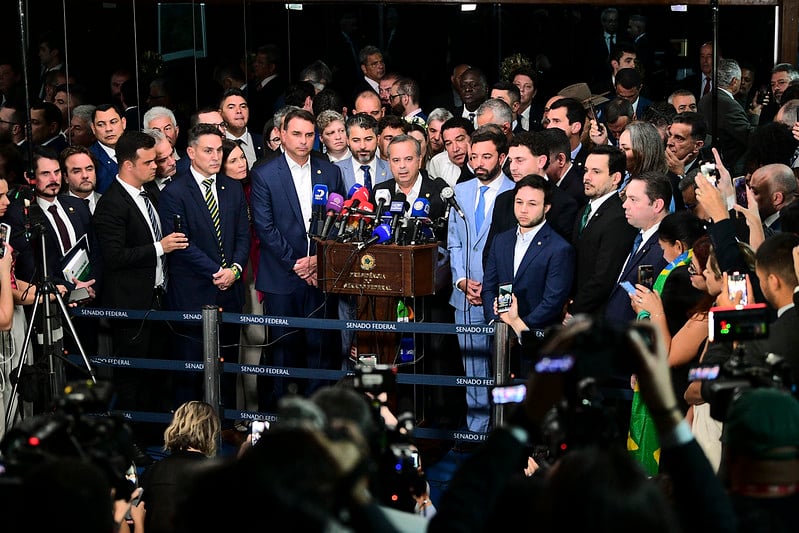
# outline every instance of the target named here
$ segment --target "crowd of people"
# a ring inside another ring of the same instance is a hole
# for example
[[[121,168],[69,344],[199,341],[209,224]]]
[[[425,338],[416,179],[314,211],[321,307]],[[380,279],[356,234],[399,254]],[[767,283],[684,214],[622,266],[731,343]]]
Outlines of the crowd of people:
[[[283,317],[351,319],[371,316],[370,299],[327,292],[317,258],[326,240],[353,241],[355,251],[382,244],[437,243],[435,293],[415,299],[417,320],[470,326],[502,321],[514,329],[509,377],[530,377],[527,398],[507,427],[497,427],[489,386],[429,387],[421,399],[399,387],[393,405],[402,411],[423,408],[425,425],[490,437],[483,444],[455,441],[455,452],[471,454],[436,508],[430,509],[429,489],[414,476],[407,511],[431,511],[421,528],[483,530],[507,519],[503,491],[521,488],[511,501],[542,494],[540,528],[563,528],[565,517],[576,527],[621,528],[786,530],[799,479],[799,404],[787,393],[799,379],[797,291],[799,255],[799,70],[787,63],[774,65],[769,94],[751,94],[742,65],[704,43],[695,76],[685,78],[664,102],[646,98],[645,19],[632,17],[628,39],[617,37],[612,8],[602,13],[608,39],[595,74],[550,95],[538,95],[542,73],[524,63],[491,83],[482,69],[464,63],[453,67],[451,94],[433,106],[420,81],[387,69],[381,49],[366,45],[358,54],[362,76],[338,84],[323,61],[313,62],[291,83],[274,45],[257,48],[250,70],[231,63],[215,70],[219,101],[188,113],[170,100],[171,79],[150,79],[146,109],[133,99],[138,78],[125,70],[113,72],[109,97],[91,103],[79,80],[67,79],[59,41],[41,41],[41,85],[27,107],[17,80],[0,86],[0,222],[9,225],[0,265],[1,383],[15,380],[27,329],[48,339],[52,325],[33,314],[33,303],[51,304],[57,295],[37,296],[47,280],[68,303],[117,310],[169,310],[195,313],[209,303],[228,312]],[[271,517],[301,516],[306,527],[392,531],[404,519],[385,509],[395,495],[381,484],[376,431],[368,400],[359,418],[322,378],[222,376],[222,407],[277,413],[280,423],[256,445],[244,444],[237,458],[205,471],[196,467],[215,454],[219,431],[232,427],[202,404],[202,376],[132,367],[108,370],[115,393],[114,410],[175,412],[165,436],[168,455],[141,478],[143,508],[130,513],[135,531],[189,530],[227,521],[213,509],[268,499]],[[218,332],[223,360],[278,367],[352,371],[362,364],[367,335],[344,330],[222,324]],[[65,333],[57,349],[126,358],[201,361],[203,331],[198,323],[71,318],[78,338]],[[418,347],[397,338],[397,359],[439,374],[493,380],[491,336],[463,333],[456,335],[419,335]],[[601,379],[602,385],[634,390],[632,413],[607,417],[596,397],[588,416],[572,402],[585,391],[540,362],[539,354],[566,354],[578,358],[560,369]],[[713,336],[717,308],[756,309],[768,334],[730,342]],[[538,464],[527,444],[553,438],[539,427],[554,404],[566,424],[566,455],[551,449]],[[729,399],[708,381],[690,379],[690,370],[716,366],[722,376],[769,377]],[[10,386],[2,387],[4,432],[26,417]],[[660,438],[652,454],[632,418],[642,413]],[[613,331],[624,357],[593,358]],[[35,342],[28,364],[53,365],[46,346]],[[174,489],[182,471],[199,470],[190,488]],[[596,423],[620,423],[619,431],[589,430]],[[607,491],[599,495],[588,479],[607,480]],[[84,369],[67,366],[66,377],[84,376]],[[571,513],[574,500],[594,505]]]

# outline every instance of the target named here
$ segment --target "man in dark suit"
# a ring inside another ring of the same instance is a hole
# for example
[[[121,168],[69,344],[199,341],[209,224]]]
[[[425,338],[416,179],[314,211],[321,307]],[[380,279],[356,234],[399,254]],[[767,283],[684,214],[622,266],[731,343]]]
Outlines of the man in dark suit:
[[[626,199],[623,204],[625,215],[629,224],[639,230],[631,249],[617,278],[605,309],[605,319],[610,322],[625,325],[637,317],[631,305],[630,298],[627,292],[619,283],[627,281],[634,285],[639,283],[638,267],[642,265],[651,265],[655,278],[667,264],[658,240],[658,229],[661,221],[667,214],[672,195],[670,182],[666,175],[658,172],[647,172],[632,178],[625,189]]]
[[[577,203],[580,210],[588,201],[584,188],[583,179],[585,171],[583,166],[578,166],[572,163],[570,156],[570,144],[569,139],[563,131],[558,128],[552,128],[541,131],[541,138],[546,144],[548,151],[548,164],[545,170],[548,178],[555,185],[569,194]]]
[[[572,241],[576,251],[577,264],[572,299],[569,306],[569,315],[575,315],[579,313],[600,314],[616,283],[616,279],[634,239],[635,229],[626,221],[618,191],[626,166],[626,158],[623,152],[617,148],[609,146],[598,146],[593,149],[587,158],[584,179],[585,192],[589,201],[576,220]]]
[[[476,112],[480,105],[487,99],[488,93],[488,85],[486,76],[481,70],[474,68],[469,68],[462,74],[458,85],[463,105],[452,111],[455,117],[461,117],[469,119],[473,124],[475,128],[477,127],[476,118]]]
[[[157,212],[158,200],[144,192],[144,185],[155,180],[156,140],[146,133],[131,131],[122,134],[115,147],[120,167],[119,176],[109,187],[98,203],[93,220],[104,259],[106,286],[100,303],[104,308],[121,309],[162,310],[166,281],[166,254],[189,245],[183,233],[173,233],[164,236]],[[114,387],[118,398],[116,407],[120,409],[155,410],[167,410],[171,408],[171,393],[161,372],[156,376],[150,371],[135,371],[131,369],[114,369]],[[168,330],[164,321],[112,321],[113,356],[166,358],[168,354]]]
[[[685,209],[685,205],[679,184],[685,177],[690,170],[700,167],[703,161],[702,156],[702,150],[707,132],[707,126],[702,116],[695,112],[684,112],[676,115],[669,127],[665,154],[668,167],[668,174],[672,187],[675,206],[675,210]]]
[[[265,294],[264,315],[327,318],[336,318],[337,306],[335,299],[330,300],[318,287],[316,256],[316,243],[308,237],[312,190],[316,184],[326,184],[329,193],[346,194],[339,169],[325,160],[309,157],[315,135],[314,116],[305,110],[291,110],[285,116],[281,129],[281,144],[285,153],[252,171],[252,200],[254,225],[260,241],[260,264],[255,287]],[[325,369],[340,368],[338,332],[310,329],[298,330],[281,327],[271,327],[266,331],[271,345],[265,354],[265,363],[280,367],[303,367]],[[286,379],[276,379],[271,383],[259,382],[259,394],[262,409],[273,408],[277,400],[286,393]],[[297,382],[300,391],[311,393],[325,381],[316,380]]]
[[[615,80],[615,93],[617,97],[626,99],[631,102],[636,119],[642,120],[647,109],[653,103],[649,99],[641,95],[642,83],[641,76],[635,68],[622,68],[616,73]]]
[[[174,233],[176,216],[180,216],[182,229],[189,240],[188,248],[174,250],[169,256],[166,302],[168,309],[199,312],[205,304],[217,306],[228,312],[241,313],[244,301],[244,285],[241,279],[241,273],[248,260],[250,241],[247,203],[240,183],[221,173],[223,135],[216,126],[200,124],[190,129],[187,153],[192,162],[189,173],[180,176],[161,191],[158,210],[164,234]],[[183,335],[176,335],[176,357],[187,361],[198,360],[201,350],[197,340],[201,337],[199,325],[179,326]],[[221,355],[228,361],[236,361],[238,352],[239,325],[222,323],[220,330]],[[176,381],[176,404],[198,398],[201,393],[201,381],[181,374]],[[235,374],[225,374],[222,381],[222,400],[227,407],[235,406]]]
[[[795,349],[799,341],[799,314],[794,304],[797,281],[796,271],[798,263],[794,250],[799,244],[799,237],[792,233],[778,233],[766,239],[758,249],[755,258],[757,279],[768,304],[778,311],[776,320],[770,324],[768,337],[761,340],[747,342],[746,352],[755,356],[772,353],[785,358],[790,366],[795,381],[799,375],[799,355]]]
[[[550,105],[550,109],[547,116],[549,122],[547,123],[546,128],[556,128],[565,132],[569,139],[570,147],[570,160],[576,166],[582,168],[588,153],[588,148],[583,145],[581,141],[586,117],[586,112],[582,103],[576,99],[570,98],[560,98]]]
[[[118,173],[118,165],[115,154],[115,144],[126,128],[126,121],[119,109],[111,104],[102,104],[96,107],[92,115],[92,130],[97,140],[89,148],[94,155],[98,165],[96,170],[97,180],[97,192],[103,194],[113,181]]]
[[[225,137],[238,143],[247,158],[248,166],[251,170],[257,160],[264,156],[264,144],[262,134],[257,132],[253,133],[249,131],[248,126],[250,118],[250,111],[247,100],[239,89],[228,89],[223,95],[219,104],[219,111],[226,125]]]
[[[246,97],[252,106],[252,114],[250,125],[253,131],[262,132],[265,124],[271,119],[277,107],[277,103],[287,86],[287,81],[281,74],[281,56],[280,49],[275,45],[263,45],[257,49],[253,62],[254,82],[248,85]]]
[[[494,308],[500,284],[511,283],[513,295],[517,299],[519,315],[529,329],[546,328],[560,323],[564,305],[568,299],[571,288],[575,266],[575,252],[571,245],[551,228],[544,217],[550,206],[551,193],[557,189],[544,178],[537,175],[527,175],[519,180],[513,190],[514,196],[513,212],[517,222],[517,227],[506,230],[498,234],[492,243],[485,269],[481,296],[486,320],[499,318]],[[519,375],[527,375],[527,365],[523,365]]]
[[[548,180],[545,170],[549,162],[549,150],[544,139],[545,132],[524,132],[514,136],[509,143],[508,154],[510,176],[517,184],[527,175],[538,175]],[[577,202],[564,190],[554,186],[547,194],[548,205],[545,216],[550,227],[568,242],[570,242],[578,209]],[[483,258],[485,263],[491,248],[491,244],[495,236],[517,226],[518,222],[514,209],[516,189],[499,194],[495,201],[491,225],[484,250]]]
[[[714,114],[717,118],[718,131],[709,133],[718,139],[714,144],[718,150],[725,165],[735,177],[743,172],[744,155],[748,146],[750,136],[759,124],[760,113],[762,106],[757,103],[747,111],[733,97],[738,91],[740,85],[741,71],[736,61],[728,59],[719,59],[718,64],[718,71],[716,83],[718,84],[718,110],[713,109],[712,94],[708,94],[699,101],[698,110],[712,130]]]

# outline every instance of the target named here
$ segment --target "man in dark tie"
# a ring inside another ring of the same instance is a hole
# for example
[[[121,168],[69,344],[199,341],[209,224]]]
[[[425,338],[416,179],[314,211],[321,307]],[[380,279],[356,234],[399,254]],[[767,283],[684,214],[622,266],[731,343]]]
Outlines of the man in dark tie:
[[[605,311],[605,319],[623,326],[637,317],[631,305],[629,295],[619,284],[625,280],[636,286],[639,281],[638,268],[643,265],[650,265],[656,277],[666,265],[658,238],[658,231],[660,223],[667,214],[672,195],[670,180],[664,173],[651,171],[632,178],[625,189],[626,199],[623,204],[628,223],[638,230],[633,244],[617,278],[616,284],[611,293]]]

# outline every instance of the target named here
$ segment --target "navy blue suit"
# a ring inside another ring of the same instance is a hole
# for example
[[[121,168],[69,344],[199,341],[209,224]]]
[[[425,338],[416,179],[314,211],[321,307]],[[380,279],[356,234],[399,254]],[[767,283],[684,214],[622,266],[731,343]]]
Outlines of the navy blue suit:
[[[638,265],[653,265],[655,279],[666,265],[662,249],[658,241],[658,232],[655,232],[639,249],[636,254],[628,260],[622,271],[621,276],[611,292],[605,311],[605,320],[621,325],[625,325],[637,317],[632,307],[628,293],[618,284],[625,280],[636,286],[638,282]]]
[[[96,141],[88,148],[94,156],[97,163],[96,172],[96,192],[101,194],[105,193],[108,188],[114,180],[117,175],[119,170],[118,163],[112,159],[100,145],[100,141]]]
[[[498,319],[493,309],[494,300],[497,296],[499,284],[511,282],[518,302],[519,315],[530,329],[544,328],[561,322],[563,308],[569,296],[573,279],[575,266],[575,253],[573,247],[552,229],[547,221],[535,236],[528,248],[514,276],[513,270],[517,228],[510,229],[497,235],[492,244],[486,265],[481,295],[486,319]]]
[[[318,288],[307,283],[294,272],[293,268],[297,260],[316,253],[316,243],[308,238],[299,200],[285,154],[275,158],[251,171],[252,186],[251,201],[254,226],[260,242],[260,256],[256,288],[264,293],[264,315],[333,318],[337,317],[337,300],[326,301],[326,295]],[[307,329],[303,332],[281,327],[269,327],[268,338],[275,342],[266,353],[266,363],[277,366],[331,369],[340,367],[339,334],[333,331]],[[320,184],[327,185],[329,193],[346,194],[339,168],[323,159],[310,156],[311,187]],[[264,379],[259,385],[261,408],[270,408],[282,396],[285,384],[283,379],[277,379],[270,383]],[[309,394],[325,382],[312,380],[307,383],[297,382],[300,389]]]
[[[168,309],[200,312],[204,305],[215,305],[227,312],[241,313],[244,302],[244,283],[240,278],[227,290],[221,290],[214,285],[212,276],[223,266],[219,243],[204,196],[191,171],[177,177],[161,191],[158,202],[158,209],[164,236],[174,232],[174,215],[181,215],[183,231],[190,242],[187,248],[173,251],[168,254],[168,274],[166,305]],[[248,262],[250,241],[247,203],[241,183],[221,174],[217,174],[214,185],[216,189],[225,266],[237,264],[243,269]],[[192,339],[178,334],[175,339],[176,358],[183,360],[200,360],[202,351],[197,341],[201,337],[198,324],[177,328]],[[175,403],[179,404],[190,399],[196,399],[201,385],[195,378],[201,375],[180,375],[175,382],[176,395]],[[220,330],[220,345],[235,346],[239,338],[239,325],[222,323]],[[235,376],[227,373],[223,378],[223,401],[227,407],[233,408],[235,403]],[[238,348],[226,349],[222,352],[227,361],[237,361]]]

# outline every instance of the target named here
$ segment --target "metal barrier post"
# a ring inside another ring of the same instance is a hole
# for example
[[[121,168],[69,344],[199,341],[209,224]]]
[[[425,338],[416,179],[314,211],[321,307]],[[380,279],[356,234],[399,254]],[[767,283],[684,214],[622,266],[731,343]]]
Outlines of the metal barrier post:
[[[211,305],[205,305],[202,310],[203,344],[204,378],[204,400],[215,409],[218,416],[222,419],[221,396],[221,374],[222,364],[220,360],[219,335],[219,327],[221,316],[218,307]]]
[[[509,373],[509,334],[511,328],[503,322],[498,320],[494,324],[495,329],[493,354],[494,382],[495,386],[501,386],[507,384]],[[499,427],[505,424],[505,404],[493,404],[493,418],[494,422],[493,427]]]

